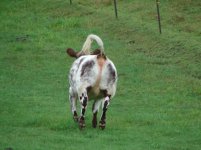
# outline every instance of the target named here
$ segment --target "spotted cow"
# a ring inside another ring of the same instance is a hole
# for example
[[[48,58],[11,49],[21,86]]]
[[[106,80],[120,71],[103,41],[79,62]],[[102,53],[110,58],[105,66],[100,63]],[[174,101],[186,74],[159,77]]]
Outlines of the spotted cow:
[[[95,129],[97,125],[97,114],[99,110],[100,105],[102,104],[102,114],[100,119],[99,126],[102,129],[104,129],[106,124],[106,112],[111,100],[114,96],[116,91],[117,83],[117,72],[114,64],[105,54],[102,40],[96,35],[90,34],[87,38],[85,42],[81,51],[77,52],[70,48],[67,49],[67,53],[72,57],[74,57],[77,59],[73,63],[69,75],[69,85],[70,83],[69,92],[69,98],[71,106],[71,110],[73,115],[74,120],[78,122],[81,129],[85,127],[85,114],[87,106],[89,99],[94,101],[92,110],[93,114],[92,125]],[[91,52],[91,45],[94,40],[96,41],[100,48],[95,50],[96,51]],[[79,118],[77,113],[76,102],[78,98],[81,105],[81,113]]]

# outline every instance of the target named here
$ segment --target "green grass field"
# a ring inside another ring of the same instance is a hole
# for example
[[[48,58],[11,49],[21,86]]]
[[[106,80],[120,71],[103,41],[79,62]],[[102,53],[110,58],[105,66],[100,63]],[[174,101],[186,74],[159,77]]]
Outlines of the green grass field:
[[[0,0],[0,17],[1,21],[0,28],[0,150],[54,150],[58,149],[75,150],[87,150],[94,149],[108,150],[112,149],[117,150],[199,150],[201,146],[201,5],[200,0],[161,0],[160,7],[161,14],[162,34],[158,33],[158,27],[155,1],[137,0],[118,1],[118,19],[115,19],[113,2],[106,0],[88,0],[84,1],[78,0],[73,0],[73,5],[70,5],[68,0],[19,0]],[[119,77],[117,92],[109,107],[107,115],[107,125],[105,130],[93,129],[91,125],[92,114],[91,110],[92,102],[90,102],[86,113],[86,128],[81,132],[77,124],[73,121],[68,100],[68,73],[74,59],[67,56],[65,50],[69,47],[79,50],[90,32],[99,35],[103,40],[107,56],[112,59],[117,69]]]

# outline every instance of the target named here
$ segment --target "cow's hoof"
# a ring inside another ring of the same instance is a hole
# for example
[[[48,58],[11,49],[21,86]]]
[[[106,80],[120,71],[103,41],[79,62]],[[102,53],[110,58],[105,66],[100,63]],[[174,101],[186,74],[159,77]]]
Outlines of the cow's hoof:
[[[73,118],[75,122],[78,122],[79,118],[76,111],[74,111],[74,113]]]
[[[73,116],[74,121],[77,122],[78,122],[79,118],[78,116]]]
[[[80,118],[79,121],[79,128],[82,129],[86,127],[85,122],[84,120]]]
[[[99,124],[99,128],[103,130],[104,130],[106,125],[105,121],[100,121]]]
[[[79,124],[79,129],[81,130],[85,128],[87,126],[84,124]]]
[[[92,127],[95,128],[97,127],[97,120],[93,119],[92,122]]]
[[[79,124],[79,129],[81,130],[85,128],[87,126],[84,124]]]

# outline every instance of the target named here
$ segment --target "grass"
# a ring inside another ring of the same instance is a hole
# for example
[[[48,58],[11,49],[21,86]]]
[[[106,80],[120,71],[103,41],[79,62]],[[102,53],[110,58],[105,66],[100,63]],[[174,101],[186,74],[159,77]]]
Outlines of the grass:
[[[136,0],[118,1],[119,19],[115,20],[113,4],[109,0],[99,1],[73,1],[73,5],[69,5],[69,1],[31,0],[12,1],[1,0],[0,5],[0,15],[1,19],[0,30],[0,96],[0,149],[24,150],[29,149],[37,150],[74,149],[118,149],[183,150],[198,150],[201,146],[201,101],[201,38],[200,1],[180,0],[176,1],[170,0],[165,0],[160,3],[162,30],[162,36],[158,32],[158,25],[156,19],[156,10],[155,1]],[[85,131],[80,131],[72,119],[69,106],[67,89],[68,85],[67,75],[73,59],[66,56],[65,49],[71,47],[80,50],[86,36],[91,33],[97,34],[103,39],[107,54],[114,62],[118,70],[119,78],[117,94],[112,101],[108,112],[106,129],[102,131],[91,127],[91,101],[89,105],[86,116],[86,127]]]

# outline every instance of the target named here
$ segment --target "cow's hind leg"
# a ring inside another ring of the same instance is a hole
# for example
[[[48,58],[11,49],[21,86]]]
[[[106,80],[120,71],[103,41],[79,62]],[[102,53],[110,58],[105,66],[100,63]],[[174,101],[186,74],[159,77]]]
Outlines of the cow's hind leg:
[[[87,106],[88,100],[88,96],[86,90],[85,91],[80,93],[79,95],[81,106],[81,115],[79,121],[79,125],[80,129],[84,128],[85,126],[85,113]]]
[[[94,102],[92,110],[93,112],[93,116],[92,125],[95,129],[97,125],[97,116],[99,109],[100,106],[102,101],[100,100],[98,100]]]
[[[102,102],[102,112],[101,119],[99,123],[99,127],[102,129],[105,129],[106,123],[106,111],[107,111],[110,100],[110,95],[109,95],[107,96],[106,96],[104,100]]]
[[[69,91],[69,99],[71,107],[71,110],[73,114],[73,117],[74,121],[78,122],[78,117],[76,109],[76,102],[77,98],[75,94],[73,92],[70,86]]]

